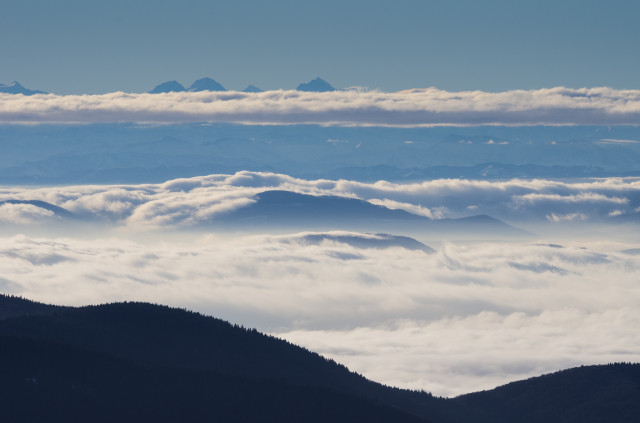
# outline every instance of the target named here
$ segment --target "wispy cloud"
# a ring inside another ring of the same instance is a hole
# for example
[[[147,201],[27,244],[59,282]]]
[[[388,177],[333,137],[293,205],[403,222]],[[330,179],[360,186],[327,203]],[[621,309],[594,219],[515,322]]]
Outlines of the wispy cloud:
[[[496,93],[477,91],[450,92],[434,88],[418,89],[391,93],[352,90],[318,93],[278,90],[260,93],[220,92],[137,94],[119,92],[101,95],[41,95],[29,96],[0,94],[0,123],[26,123],[63,122],[68,123],[117,122],[168,123],[191,122],[227,122],[249,124],[294,124],[307,123],[318,124],[410,126],[429,125],[473,125],[496,124],[504,125],[573,124],[640,124],[640,90],[617,90],[605,87],[576,89],[559,87],[550,89],[505,91]]]

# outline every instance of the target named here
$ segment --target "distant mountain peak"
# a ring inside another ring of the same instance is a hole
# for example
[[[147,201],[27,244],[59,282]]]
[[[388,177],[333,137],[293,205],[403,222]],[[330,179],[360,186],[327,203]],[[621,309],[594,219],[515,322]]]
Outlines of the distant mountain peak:
[[[249,85],[243,90],[242,90],[243,92],[252,93],[256,93],[263,92],[263,90],[253,85]]]
[[[307,83],[302,83],[298,86],[296,90],[300,91],[315,92],[322,92],[335,91],[334,87],[324,80],[318,77]]]
[[[193,82],[191,86],[189,87],[188,91],[194,92],[207,91],[226,91],[226,88],[216,81],[208,77],[204,77]]]
[[[46,92],[38,90],[31,90],[26,88],[21,84],[17,81],[13,81],[12,83],[8,84],[4,84],[0,83],[0,93],[17,94],[29,95],[40,94],[46,94]]]
[[[186,91],[185,87],[173,79],[172,81],[168,81],[158,85],[152,90],[148,92],[153,94],[157,93],[180,92]]]

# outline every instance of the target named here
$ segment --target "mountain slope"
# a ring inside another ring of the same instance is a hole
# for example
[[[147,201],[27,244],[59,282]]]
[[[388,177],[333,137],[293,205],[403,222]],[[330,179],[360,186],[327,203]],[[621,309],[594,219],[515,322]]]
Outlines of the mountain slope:
[[[427,394],[386,387],[349,371],[343,366],[285,341],[232,325],[219,319],[177,309],[142,303],[119,303],[98,306],[64,309],[47,316],[25,316],[0,320],[0,335],[17,336],[62,344],[71,347],[99,352],[147,366],[176,367],[198,371],[209,371],[241,377],[276,379],[289,384],[327,388],[347,394],[368,398],[423,416],[427,415],[434,398]]]
[[[580,367],[512,383],[490,390],[448,399],[435,398],[428,394],[383,386],[348,371],[345,367],[284,341],[213,318],[182,310],[142,303],[124,303],[76,308],[58,308],[0,294],[0,357],[0,406],[11,421],[42,421],[45,415],[52,421],[132,421],[136,418],[145,421],[196,421],[204,419],[226,421],[421,421],[411,414],[439,423],[539,422],[552,423],[631,422],[640,421],[640,364],[618,364]]]
[[[380,422],[426,422],[405,412],[375,403],[369,400],[322,388],[293,386],[280,380],[251,378],[177,368],[145,366],[97,352],[78,349],[46,341],[0,336],[0,404],[3,420],[12,422],[35,421],[66,422],[70,421],[113,422],[177,422],[223,421],[228,422],[328,422],[348,422],[357,421]]]
[[[58,310],[65,309],[65,307],[45,304],[33,301],[20,297],[0,294],[0,319],[4,319],[12,317],[36,315],[49,315]]]
[[[464,395],[451,400],[447,412],[449,416],[439,416],[438,421],[447,422],[507,423],[512,422],[530,423],[543,422],[574,422],[587,423],[606,422],[610,423],[636,422],[640,421],[640,364],[620,364],[615,364],[574,368],[521,381],[511,383],[491,390]]]
[[[16,81],[9,84],[0,84],[0,93],[17,94],[22,94],[28,96],[38,94],[47,94],[46,92],[37,90],[31,90],[26,88]]]

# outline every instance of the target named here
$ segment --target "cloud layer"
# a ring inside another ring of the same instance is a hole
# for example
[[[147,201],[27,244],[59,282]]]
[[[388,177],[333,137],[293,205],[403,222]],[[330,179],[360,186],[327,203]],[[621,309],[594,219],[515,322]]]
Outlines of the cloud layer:
[[[482,125],[487,124],[510,125],[566,125],[570,124],[599,125],[640,124],[640,90],[617,90],[605,87],[576,89],[558,87],[538,90],[518,90],[494,93],[478,91],[450,92],[433,88],[419,89],[388,93],[374,91],[352,90],[319,93],[277,90],[260,93],[220,92],[137,94],[119,92],[101,95],[39,95],[29,96],[0,94],[0,123],[82,123],[115,122],[166,123],[201,122],[225,122],[247,124],[319,124],[403,126],[438,125]]]
[[[49,302],[76,305],[124,300],[144,300],[191,308],[281,336],[335,359],[373,379],[393,385],[423,389],[444,395],[467,392],[575,365],[619,361],[639,361],[640,287],[636,278],[640,269],[640,256],[621,252],[640,246],[636,244],[566,242],[564,246],[532,243],[443,244],[431,253],[394,246],[387,248],[362,248],[339,241],[346,233],[319,235],[304,233],[291,235],[232,237],[213,234],[178,238],[166,234],[138,243],[122,238],[91,239],[11,237],[0,240],[1,291]]]
[[[552,224],[567,222],[615,222],[625,219],[640,221],[640,178],[614,178],[564,181],[548,180],[525,180],[487,181],[448,179],[433,180],[416,183],[392,183],[384,181],[369,183],[345,180],[308,180],[272,173],[243,171],[232,175],[215,175],[171,180],[161,184],[125,185],[95,185],[35,188],[0,188],[0,202],[10,200],[41,200],[64,208],[80,217],[103,221],[133,230],[186,228],[214,222],[219,216],[252,203],[255,194],[268,190],[285,190],[314,195],[335,195],[362,199],[391,208],[400,209],[432,218],[453,218],[482,214],[486,214],[521,226],[541,222]],[[34,207],[5,204],[0,207],[0,223],[27,224],[46,223],[48,218],[53,225],[59,223],[59,218]]]

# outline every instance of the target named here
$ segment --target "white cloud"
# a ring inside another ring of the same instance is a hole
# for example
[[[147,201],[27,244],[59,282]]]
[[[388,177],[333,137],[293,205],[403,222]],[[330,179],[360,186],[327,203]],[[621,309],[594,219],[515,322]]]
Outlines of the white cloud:
[[[583,221],[587,219],[586,215],[582,213],[574,213],[561,215],[553,213],[550,214],[546,216],[549,221],[556,222],[556,223],[564,221],[570,221],[581,220]]]
[[[5,203],[0,205],[0,223],[7,224],[24,225],[43,224],[53,218],[55,221],[54,212],[29,204],[19,204]]]
[[[508,91],[495,93],[478,91],[450,92],[433,88],[419,89],[388,93],[372,91],[340,91],[321,93],[276,90],[261,93],[219,92],[136,94],[119,92],[100,95],[49,95],[21,96],[0,93],[0,123],[53,123],[122,122],[163,123],[196,122],[226,122],[256,124],[293,124],[302,123],[325,124],[411,126],[428,125],[471,125],[494,124],[509,125],[570,124],[607,125],[640,123],[640,90],[617,90],[605,87],[574,89],[557,87],[549,89]]]
[[[408,211],[414,214],[428,217],[434,219],[441,218],[442,216],[425,207],[408,203],[405,203],[387,199],[367,199],[370,203],[383,206],[392,209],[400,209]]]

